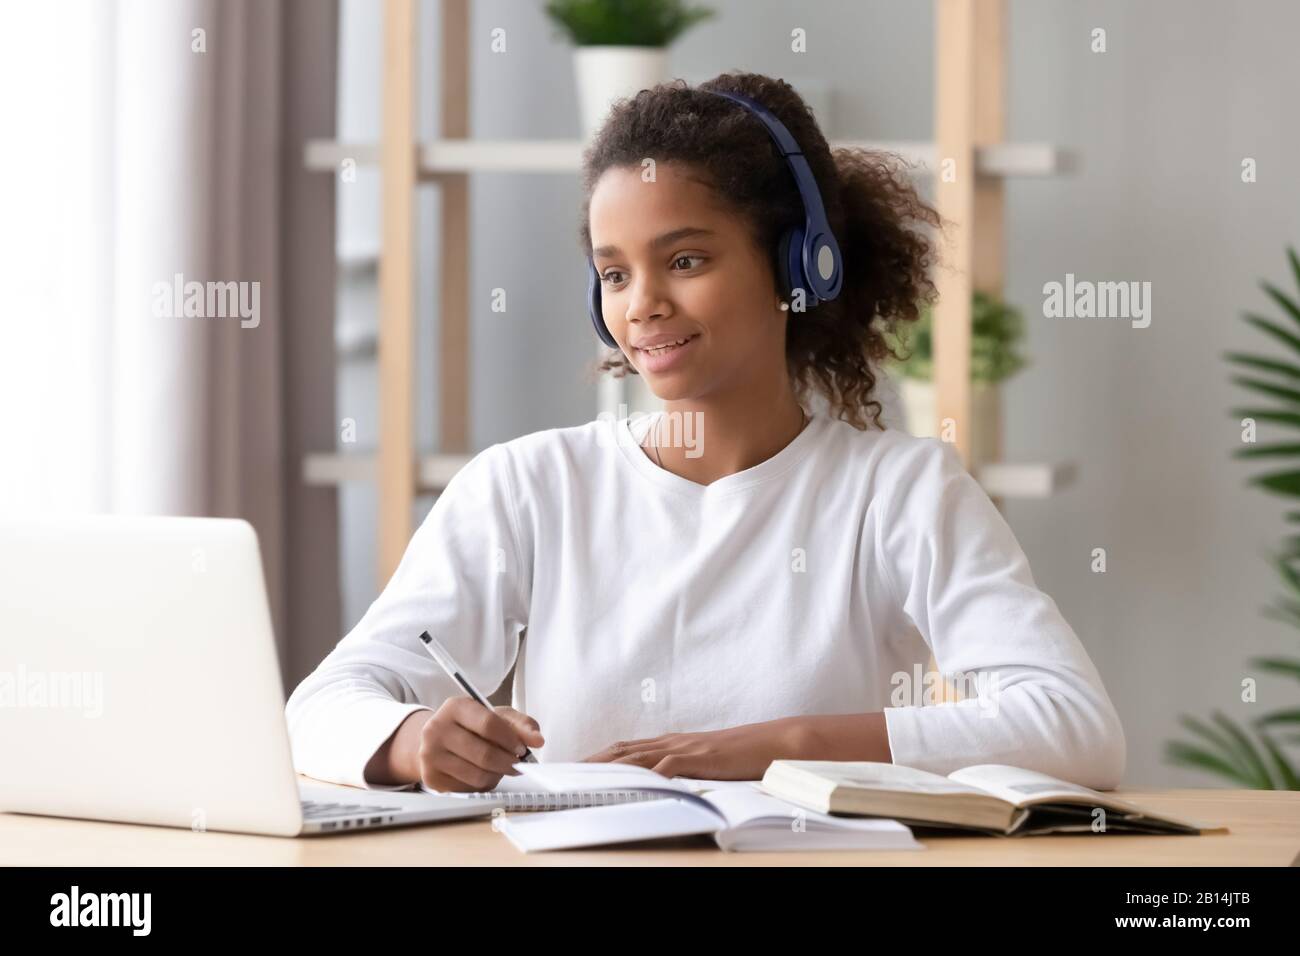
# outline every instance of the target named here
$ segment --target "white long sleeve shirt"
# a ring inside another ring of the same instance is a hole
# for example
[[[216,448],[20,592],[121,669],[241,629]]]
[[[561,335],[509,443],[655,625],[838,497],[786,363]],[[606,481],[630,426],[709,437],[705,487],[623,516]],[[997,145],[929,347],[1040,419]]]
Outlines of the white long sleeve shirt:
[[[1123,729],[1096,669],[1051,597],[1036,588],[1026,558],[1007,523],[949,445],[891,429],[863,431],[819,412],[790,444],[760,464],[702,486],[660,467],[638,446],[650,418],[599,419],[584,425],[543,431],[486,448],[455,475],[411,540],[397,571],[357,625],[295,690],[286,707],[296,769],[319,779],[375,788],[362,774],[370,758],[408,714],[461,692],[419,644],[424,629],[440,639],[483,693],[493,692],[517,658],[511,705],[537,719],[547,743],[534,751],[540,761],[578,761],[618,741],[722,728],[796,715],[884,712],[893,762],[943,774],[971,764],[1004,763],[1037,770],[1101,790],[1119,785],[1127,757]],[[933,703],[920,672],[932,652],[940,671],[969,696],[955,703]]]

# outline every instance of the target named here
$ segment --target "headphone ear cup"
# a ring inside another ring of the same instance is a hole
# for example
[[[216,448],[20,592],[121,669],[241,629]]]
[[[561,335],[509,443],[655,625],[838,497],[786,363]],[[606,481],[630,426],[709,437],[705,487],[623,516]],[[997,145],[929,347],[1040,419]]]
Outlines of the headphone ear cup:
[[[782,237],[779,248],[779,257],[784,273],[785,294],[790,298],[793,309],[795,289],[802,289],[805,309],[816,305],[818,300],[810,287],[804,274],[802,258],[804,239],[804,229],[800,226],[795,226],[788,230]]]
[[[792,274],[790,270],[790,264],[789,253],[792,236],[792,230],[788,230],[781,235],[778,242],[776,260],[778,292],[783,299],[791,299],[793,292]]]
[[[595,331],[600,340],[607,346],[614,349],[618,348],[617,342],[608,330],[603,319],[603,310],[600,277],[592,259],[588,256],[588,296],[589,314]]]

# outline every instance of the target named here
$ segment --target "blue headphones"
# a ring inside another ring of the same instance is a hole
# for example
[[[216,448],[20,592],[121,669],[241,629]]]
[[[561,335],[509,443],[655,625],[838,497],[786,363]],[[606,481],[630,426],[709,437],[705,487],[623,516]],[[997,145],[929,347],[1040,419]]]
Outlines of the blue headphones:
[[[787,229],[780,238],[778,248],[778,287],[783,297],[792,298],[796,289],[802,290],[808,309],[837,297],[842,283],[842,260],[840,250],[827,221],[824,206],[811,169],[798,144],[785,126],[765,106],[742,94],[709,90],[701,90],[736,101],[755,114],[763,123],[788,163],[801,196],[805,212],[805,224]],[[588,260],[588,300],[590,316],[597,335],[606,346],[617,349],[618,344],[607,328],[603,318],[600,275],[590,254]]]

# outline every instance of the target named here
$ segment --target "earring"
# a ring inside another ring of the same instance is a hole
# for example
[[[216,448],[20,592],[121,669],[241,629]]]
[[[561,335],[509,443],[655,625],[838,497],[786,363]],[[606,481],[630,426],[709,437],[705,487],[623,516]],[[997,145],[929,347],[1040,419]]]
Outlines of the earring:
[[[789,311],[789,304],[784,301],[780,301],[779,306],[780,310],[785,311]]]

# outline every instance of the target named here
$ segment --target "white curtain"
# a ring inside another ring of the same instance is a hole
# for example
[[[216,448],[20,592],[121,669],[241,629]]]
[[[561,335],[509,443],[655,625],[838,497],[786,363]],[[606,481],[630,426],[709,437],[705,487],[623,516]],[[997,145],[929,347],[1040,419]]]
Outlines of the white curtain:
[[[0,508],[7,512],[83,512],[239,516],[256,526],[278,635],[286,634],[291,538],[295,524],[334,529],[333,494],[304,489],[298,480],[301,451],[333,448],[332,353],[319,342],[300,351],[315,363],[308,368],[287,353],[297,339],[331,339],[332,265],[327,226],[332,215],[328,177],[312,186],[300,180],[301,135],[332,133],[335,15],[331,4],[278,0],[61,0],[7,4],[0,36],[0,127],[5,199],[0,228],[4,299],[0,325]],[[182,281],[257,284],[257,318],[157,316],[154,289]],[[301,199],[311,189],[325,198],[325,240],[298,242],[303,215],[322,218]],[[337,568],[325,565],[312,587],[337,593]],[[330,128],[304,131],[303,115],[312,115]],[[319,508],[307,523],[300,498]],[[306,41],[282,42],[301,27]],[[318,409],[303,396],[325,397]],[[282,665],[291,661],[282,639]]]

